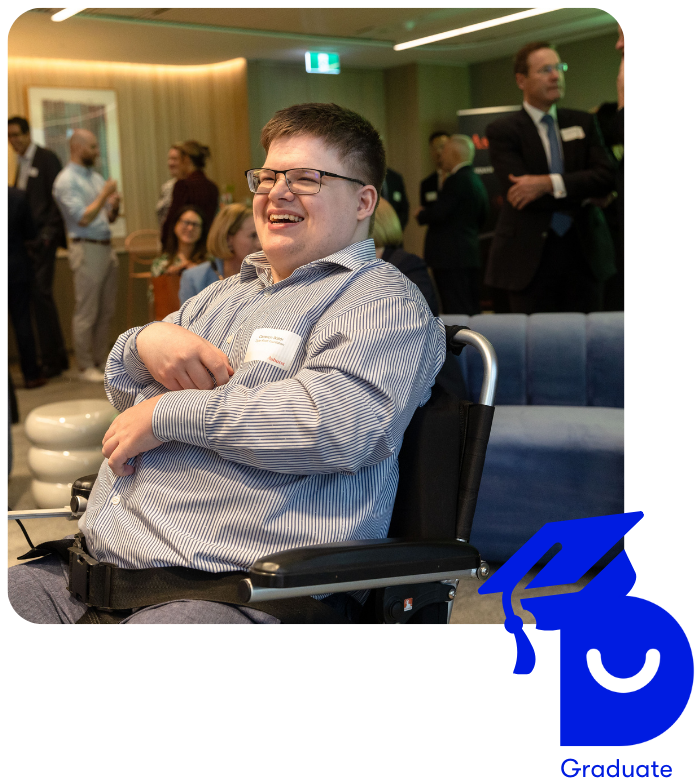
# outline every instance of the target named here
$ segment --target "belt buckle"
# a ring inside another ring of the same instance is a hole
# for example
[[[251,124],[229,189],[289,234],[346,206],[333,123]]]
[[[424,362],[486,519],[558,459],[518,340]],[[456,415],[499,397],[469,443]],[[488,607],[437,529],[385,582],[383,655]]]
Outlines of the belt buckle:
[[[92,557],[77,544],[68,549],[69,556],[68,573],[68,590],[75,598],[89,606],[108,607],[109,603],[110,573],[109,564],[102,564]]]

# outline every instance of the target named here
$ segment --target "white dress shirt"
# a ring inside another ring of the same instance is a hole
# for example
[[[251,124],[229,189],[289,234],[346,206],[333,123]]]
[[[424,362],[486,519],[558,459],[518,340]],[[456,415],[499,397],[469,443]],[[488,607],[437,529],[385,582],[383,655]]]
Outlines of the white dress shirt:
[[[17,160],[19,168],[16,187],[20,190],[24,191],[26,190],[27,184],[37,146],[32,142],[23,155],[18,155]]]
[[[551,169],[551,152],[549,138],[546,124],[541,122],[542,118],[546,113],[524,102],[523,107],[535,124],[546,154],[548,165]],[[549,174],[553,187],[553,194],[554,198],[565,198],[567,194],[565,185],[561,174]],[[564,160],[563,151],[557,118],[556,105],[552,104],[548,113],[553,118],[555,131],[559,144],[561,159]]]

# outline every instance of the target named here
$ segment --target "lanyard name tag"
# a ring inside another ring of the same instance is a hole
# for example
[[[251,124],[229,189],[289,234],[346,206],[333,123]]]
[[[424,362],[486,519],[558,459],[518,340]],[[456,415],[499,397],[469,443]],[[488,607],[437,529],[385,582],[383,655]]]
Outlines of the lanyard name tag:
[[[285,330],[275,329],[258,329],[253,332],[243,362],[262,361],[281,368],[288,368],[293,360],[301,341],[301,336]]]

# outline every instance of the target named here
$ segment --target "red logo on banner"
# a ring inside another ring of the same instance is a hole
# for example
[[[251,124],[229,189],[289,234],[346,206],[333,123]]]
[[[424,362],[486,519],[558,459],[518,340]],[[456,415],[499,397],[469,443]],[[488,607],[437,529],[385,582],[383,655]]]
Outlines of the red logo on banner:
[[[404,611],[408,611],[412,610],[412,598],[408,598],[404,600]]]
[[[476,133],[472,135],[472,140],[476,150],[485,150],[489,149],[489,143],[487,137],[481,137]]]

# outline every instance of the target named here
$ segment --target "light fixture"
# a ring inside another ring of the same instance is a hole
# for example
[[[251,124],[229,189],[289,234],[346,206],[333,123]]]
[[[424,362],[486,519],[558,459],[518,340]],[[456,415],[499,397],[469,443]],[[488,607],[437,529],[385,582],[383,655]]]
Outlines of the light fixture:
[[[51,16],[52,21],[56,22],[60,22],[65,20],[87,9],[84,8],[65,8],[60,11],[56,13]]]
[[[467,34],[473,32],[508,23],[559,10],[559,8],[552,8],[542,9],[538,8],[515,13],[464,27],[398,44],[393,47],[395,51],[399,51],[431,43],[453,37]]]

